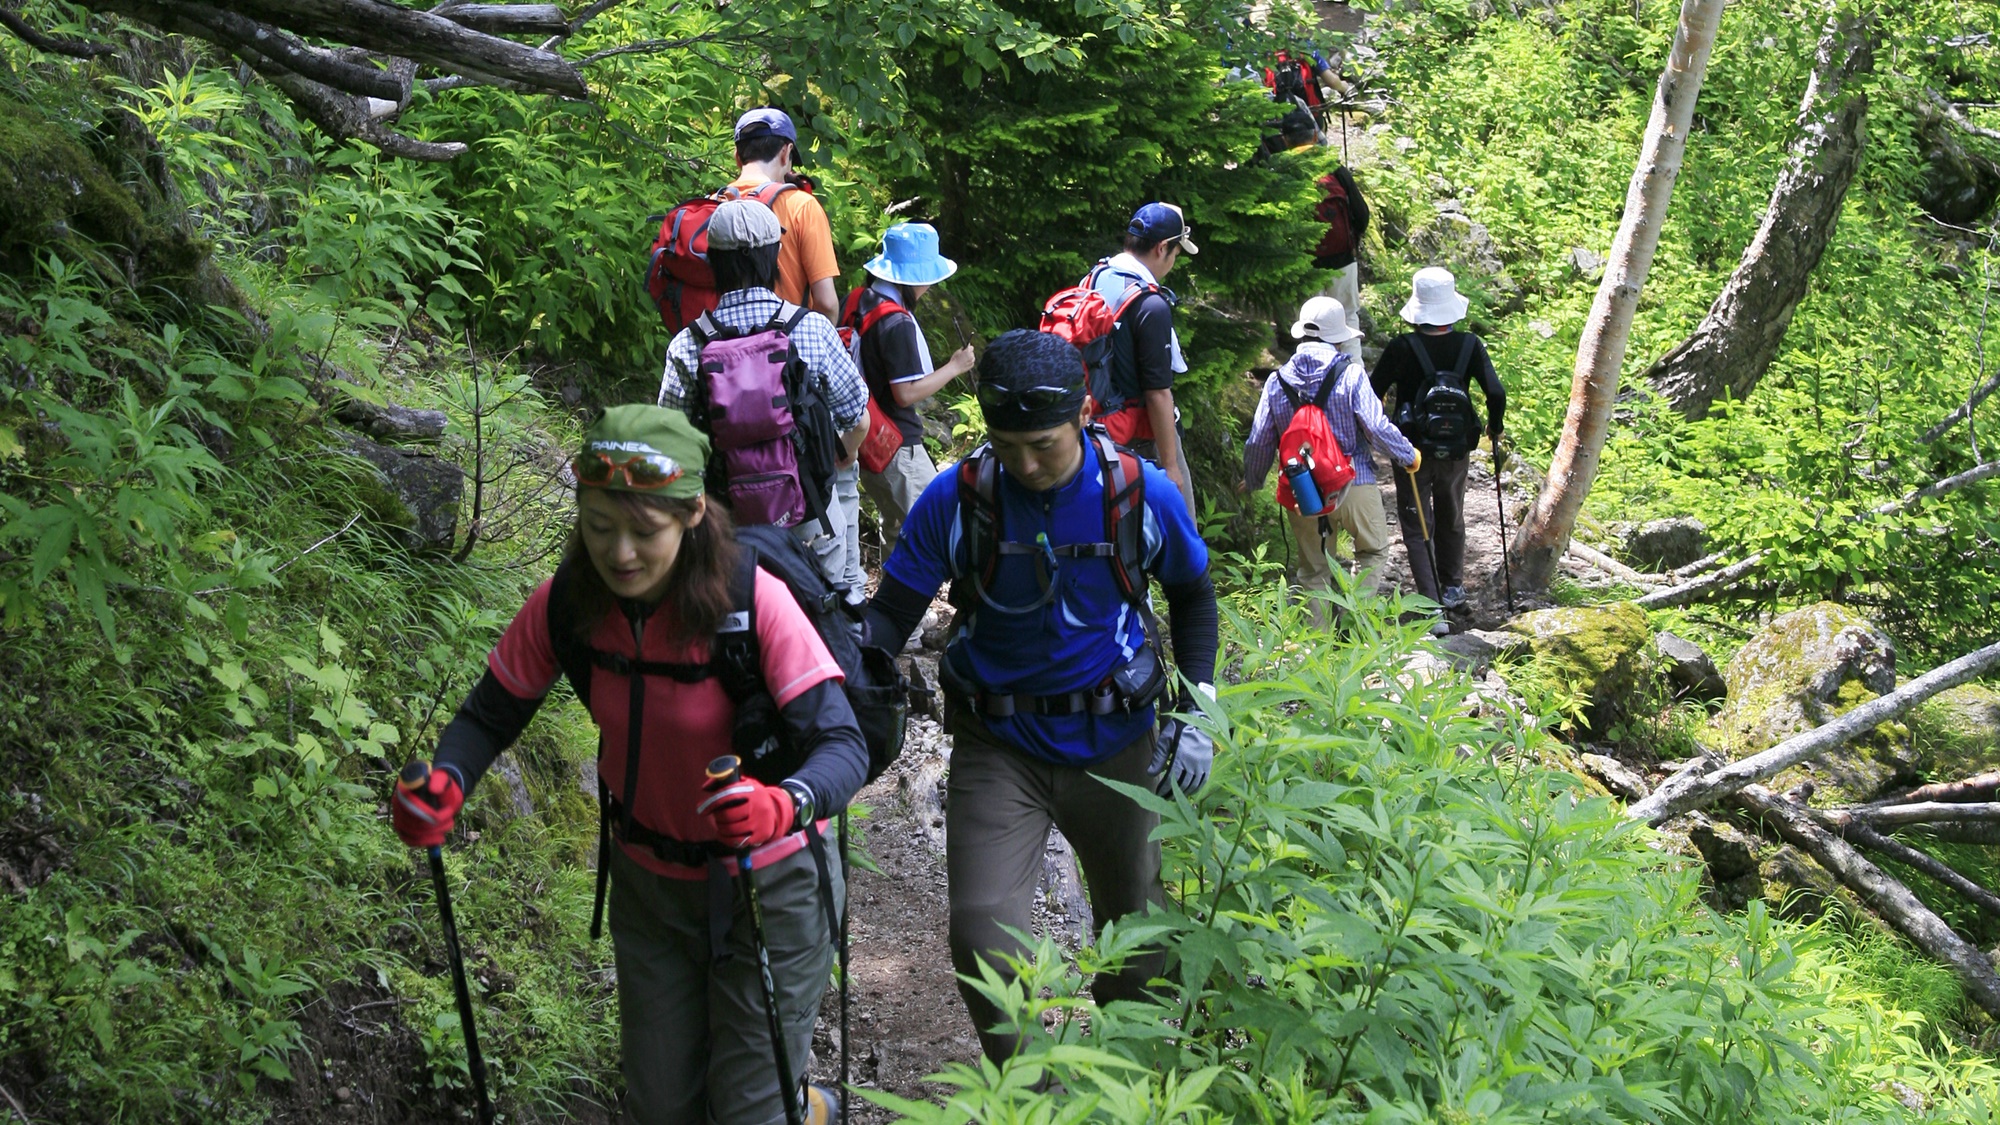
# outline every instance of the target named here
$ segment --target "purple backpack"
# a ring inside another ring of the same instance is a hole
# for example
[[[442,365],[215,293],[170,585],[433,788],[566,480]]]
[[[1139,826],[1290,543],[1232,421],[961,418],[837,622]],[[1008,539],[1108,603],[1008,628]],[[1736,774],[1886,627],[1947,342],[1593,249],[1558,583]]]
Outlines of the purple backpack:
[[[736,523],[789,527],[825,515],[839,438],[828,405],[815,389],[790,337],[808,310],[782,302],[776,314],[761,329],[740,332],[718,325],[709,313],[701,316],[688,328],[700,356],[690,398],[689,418],[710,435],[713,447],[707,477],[708,491],[728,502]]]

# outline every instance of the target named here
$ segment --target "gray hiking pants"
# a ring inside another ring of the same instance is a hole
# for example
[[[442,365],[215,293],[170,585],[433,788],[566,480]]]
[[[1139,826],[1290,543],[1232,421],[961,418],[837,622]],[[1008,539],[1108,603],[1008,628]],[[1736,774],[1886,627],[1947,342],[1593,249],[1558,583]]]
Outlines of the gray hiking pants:
[[[730,879],[732,910],[725,961],[711,958],[707,882],[666,878],[644,870],[616,847],[612,848],[610,926],[616,960],[626,1121],[649,1125],[781,1125],[786,1120],[747,907],[736,879]],[[770,961],[794,1081],[805,1078],[814,1025],[835,954],[812,852],[803,850],[755,873]],[[828,848],[834,903],[844,903],[845,892],[836,848]]]
[[[1426,456],[1416,475],[1416,490],[1411,488],[1411,474],[1398,469],[1394,470],[1399,522],[1418,592],[1435,601],[1441,601],[1441,587],[1463,586],[1463,562],[1465,550],[1464,505],[1469,458],[1435,459]],[[1432,543],[1426,548],[1423,531],[1427,527]],[[1434,550],[1436,565],[1434,574],[1430,555]],[[1420,524],[1418,503],[1423,507]]]
[[[1163,902],[1160,843],[1148,839],[1159,818],[1099,781],[1099,776],[1150,786],[1151,733],[1104,762],[1087,769],[1055,765],[1032,758],[994,737],[966,706],[953,705],[949,725],[954,741],[946,800],[946,842],[950,913],[949,942],[955,972],[977,976],[981,956],[1005,974],[999,954],[1020,954],[1025,948],[1006,928],[1032,933],[1032,908],[1050,825],[1060,828],[1077,853],[1096,926]],[[1099,1002],[1142,998],[1145,983],[1162,971],[1165,955],[1156,953],[1133,958],[1121,974],[1097,977],[1091,989]],[[996,1062],[1012,1056],[1021,1040],[1018,1032],[992,1030],[1002,1017],[977,991],[959,983],[986,1056]]]

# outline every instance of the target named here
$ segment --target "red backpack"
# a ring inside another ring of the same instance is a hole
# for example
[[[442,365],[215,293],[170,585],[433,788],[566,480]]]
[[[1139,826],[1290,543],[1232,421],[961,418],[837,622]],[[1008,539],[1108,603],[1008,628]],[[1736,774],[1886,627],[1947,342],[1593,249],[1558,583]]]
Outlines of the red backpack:
[[[719,295],[713,271],[708,260],[708,225],[717,206],[732,199],[749,198],[773,208],[778,198],[799,185],[774,180],[746,192],[731,185],[712,194],[685,201],[663,216],[650,216],[662,222],[651,252],[644,284],[669,330],[676,333],[718,305]]]
[[[1326,504],[1322,512],[1301,514],[1323,515],[1336,509],[1346,490],[1356,480],[1356,472],[1350,459],[1336,439],[1325,411],[1326,403],[1348,366],[1348,357],[1342,353],[1325,373],[1318,390],[1311,400],[1305,400],[1280,376],[1276,376],[1278,385],[1292,405],[1293,415],[1280,437],[1277,456],[1280,465],[1295,457],[1312,465],[1312,478]],[[1284,507],[1298,512],[1299,507],[1285,473],[1277,473],[1276,499]]]
[[[872,292],[865,284],[851,292],[844,302],[840,315],[838,332],[842,343],[848,350],[857,370],[862,370],[862,338],[887,316],[908,311],[895,300],[879,294],[875,303],[864,312],[860,308],[864,294]],[[857,452],[858,462],[864,471],[880,474],[887,468],[904,443],[900,426],[879,405],[871,389],[868,399],[868,432]]]
[[[1314,257],[1332,257],[1354,253],[1355,247],[1349,196],[1345,187],[1335,174],[1326,174],[1317,181],[1325,194],[1314,211],[1316,218],[1326,224],[1326,232],[1313,251]]]
[[[1092,401],[1093,417],[1110,424],[1113,416],[1124,410],[1127,401],[1113,387],[1113,333],[1121,317],[1133,303],[1149,293],[1162,292],[1161,286],[1136,279],[1114,305],[1094,287],[1098,275],[1107,263],[1099,262],[1079,284],[1059,291],[1046,302],[1038,328],[1068,341],[1083,353],[1087,389]],[[1112,437],[1123,445],[1131,435],[1112,425]]]

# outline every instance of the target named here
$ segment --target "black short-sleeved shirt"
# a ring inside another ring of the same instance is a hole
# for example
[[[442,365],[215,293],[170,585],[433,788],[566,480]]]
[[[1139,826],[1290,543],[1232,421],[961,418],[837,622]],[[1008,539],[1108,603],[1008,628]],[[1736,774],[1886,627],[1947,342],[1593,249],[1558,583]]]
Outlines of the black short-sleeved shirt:
[[[915,405],[898,405],[891,389],[893,384],[921,378],[932,373],[920,337],[920,329],[912,315],[906,312],[887,315],[861,338],[861,371],[871,395],[884,413],[894,421],[902,433],[904,446],[921,445],[923,440],[923,425]],[[876,282],[862,298],[861,311],[863,316],[883,298],[881,284]],[[896,288],[896,302],[907,307],[901,289]]]
[[[1162,294],[1154,293],[1138,298],[1121,319],[1121,331],[1128,333],[1129,347],[1114,350],[1114,388],[1130,399],[1139,397],[1146,390],[1172,389],[1175,374],[1172,367],[1173,335],[1172,307]]]
[[[1436,368],[1442,374],[1454,364],[1465,341],[1471,339],[1473,346],[1466,368],[1468,390],[1475,386],[1481,389],[1485,401],[1486,433],[1491,436],[1501,433],[1505,407],[1505,391],[1498,378],[1482,340],[1472,334],[1454,331],[1438,335],[1411,333],[1397,337],[1386,346],[1371,375],[1371,383],[1376,393],[1385,397],[1393,389],[1398,404],[1415,402],[1426,381],[1424,370],[1413,350],[1417,346],[1424,346]]]

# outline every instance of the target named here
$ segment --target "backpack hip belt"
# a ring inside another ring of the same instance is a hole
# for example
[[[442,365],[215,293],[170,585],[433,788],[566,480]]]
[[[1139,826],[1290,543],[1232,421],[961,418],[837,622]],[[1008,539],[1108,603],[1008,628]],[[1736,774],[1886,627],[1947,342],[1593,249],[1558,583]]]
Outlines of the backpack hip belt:
[[[617,798],[606,796],[606,820],[613,825],[613,837],[621,843],[649,849],[660,861],[692,868],[705,868],[712,857],[734,854],[713,841],[689,841],[659,833],[635,821],[624,821],[623,807]]]
[[[1055,717],[1083,714],[1100,716],[1137,713],[1156,702],[1163,693],[1167,677],[1165,667],[1150,647],[1141,649],[1131,660],[1088,689],[1045,695],[991,692],[959,677],[948,656],[940,661],[939,679],[948,696],[970,703],[982,718],[1001,719],[1021,714]],[[1151,669],[1141,683],[1133,684],[1131,672],[1150,663]]]

